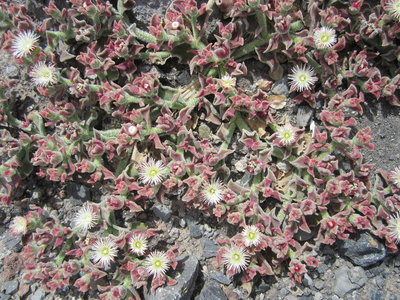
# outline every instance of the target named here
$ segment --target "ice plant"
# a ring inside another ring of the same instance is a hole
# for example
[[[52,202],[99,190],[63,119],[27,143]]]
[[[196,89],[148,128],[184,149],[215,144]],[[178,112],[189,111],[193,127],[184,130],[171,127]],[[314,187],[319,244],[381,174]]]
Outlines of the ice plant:
[[[259,244],[261,240],[261,235],[259,229],[254,225],[250,225],[252,226],[246,225],[248,226],[245,226],[243,231],[242,234],[244,241],[246,247],[256,246],[259,245]]]
[[[161,276],[165,274],[169,267],[169,261],[167,256],[165,252],[159,251],[155,251],[151,253],[150,253],[146,259],[145,261],[145,265],[148,272],[155,277],[157,277]]]
[[[72,221],[72,226],[75,230],[85,232],[95,226],[99,218],[99,217],[89,205],[85,205],[77,212]]]
[[[139,167],[139,177],[141,181],[145,184],[156,185],[160,184],[165,176],[166,168],[162,162],[160,161],[156,161],[152,158],[150,158],[148,162],[143,162]]]
[[[31,77],[31,81],[37,86],[41,87],[45,87],[57,83],[58,79],[58,73],[54,65],[52,64],[48,64],[48,65],[43,62],[40,62],[34,66],[30,72],[29,75]]]
[[[22,31],[18,33],[12,42],[11,48],[12,52],[13,55],[18,58],[29,55],[34,50],[39,38],[35,33],[29,30],[25,31]]]
[[[240,248],[240,247],[235,245],[227,249],[227,251],[223,256],[223,261],[225,265],[226,265],[228,270],[235,271],[233,272],[238,273],[246,269],[249,262],[249,256],[244,249]]]
[[[290,80],[289,84],[293,90],[301,92],[304,90],[310,90],[317,80],[317,78],[314,71],[312,67],[305,65],[301,65],[303,66],[295,65],[297,66],[293,67],[291,71],[292,73],[288,75],[289,80]]]
[[[102,238],[95,242],[91,249],[92,251],[92,258],[95,263],[99,263],[102,267],[107,268],[117,255],[118,251],[117,246],[114,241],[110,238]]]
[[[236,85],[236,78],[232,77],[229,75],[225,75],[220,79],[218,81],[219,84],[223,89],[228,91],[233,89]]]
[[[130,246],[132,252],[140,256],[144,254],[148,247],[148,244],[146,239],[144,235],[142,234],[138,234],[132,236],[129,242],[129,246]]]
[[[286,145],[284,146],[290,145],[294,142],[296,138],[296,134],[295,129],[292,125],[288,124],[287,123],[286,125],[279,127],[277,131],[277,136],[281,144]]]
[[[395,185],[400,188],[400,167],[396,167],[394,171],[391,172],[390,177]]]
[[[389,231],[388,235],[393,239],[394,239],[396,244],[400,242],[400,213],[395,214],[397,215],[391,216],[391,217],[388,223],[389,223],[388,226]]]
[[[13,221],[10,227],[11,231],[16,235],[21,234],[26,234],[27,232],[28,227],[28,223],[25,217],[20,216],[16,216],[13,220]]]
[[[337,40],[336,38],[336,34],[334,29],[325,26],[314,30],[315,31],[313,37],[315,45],[318,49],[328,49],[333,47]]]
[[[220,180],[214,180],[209,183],[205,183],[202,188],[203,188],[202,197],[205,202],[210,205],[215,205],[219,203],[223,198],[224,190],[224,186]]]
[[[400,20],[400,0],[392,0],[388,2],[386,8],[391,16],[396,19],[399,20]]]

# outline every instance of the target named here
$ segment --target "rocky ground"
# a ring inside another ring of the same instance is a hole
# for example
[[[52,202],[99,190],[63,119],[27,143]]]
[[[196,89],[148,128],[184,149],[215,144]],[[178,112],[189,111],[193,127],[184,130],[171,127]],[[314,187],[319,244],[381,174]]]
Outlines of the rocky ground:
[[[165,232],[156,238],[171,245],[177,242],[186,250],[180,257],[180,264],[176,273],[178,285],[158,289],[156,295],[143,294],[146,300],[174,300],[183,299],[210,300],[237,299],[299,299],[308,300],[330,299],[334,300],[345,299],[398,300],[400,289],[400,256],[387,253],[382,243],[368,234],[361,232],[347,240],[331,246],[321,245],[317,253],[321,265],[305,277],[302,285],[292,286],[284,268],[277,270],[276,276],[270,276],[258,281],[246,290],[235,288],[235,277],[231,280],[219,271],[214,258],[218,248],[215,242],[216,238],[229,235],[230,224],[220,224],[213,218],[208,218],[193,211],[186,211],[184,205],[170,199],[161,204],[156,204],[149,213],[140,215],[142,219],[156,221]],[[97,200],[99,195],[93,187],[77,183],[50,186],[32,178],[26,183],[18,205],[0,208],[0,300],[15,299],[97,299],[96,295],[81,295],[73,290],[66,290],[58,295],[50,295],[40,288],[39,284],[30,285],[19,280],[23,263],[20,254],[23,242],[20,237],[13,237],[9,230],[10,222],[14,216],[22,214],[26,211],[28,203],[41,203],[57,209],[60,216],[66,223],[84,202]],[[358,118],[359,128],[369,126],[373,129],[375,150],[365,153],[366,161],[376,164],[376,169],[392,170],[396,166],[400,166],[400,154],[396,151],[400,146],[398,135],[400,128],[399,116],[400,110],[384,103],[370,103],[368,107],[364,107],[364,115]],[[0,53],[0,76],[8,80],[18,79],[18,97],[28,111],[30,106],[34,107],[40,100],[27,80],[26,71],[10,63],[10,57],[5,53]],[[153,13],[162,14],[168,5],[168,0],[152,1],[138,0],[134,11],[139,26],[145,27]],[[289,101],[284,109],[298,126],[307,126],[312,119],[317,120],[315,111],[307,106],[298,106]],[[249,71],[249,78],[237,83],[244,88],[253,89],[261,71],[258,65],[251,66],[251,61],[247,64]],[[176,80],[183,85],[188,72],[171,68],[167,71],[159,69],[160,77]],[[285,79],[274,84],[275,94],[288,94],[288,88]],[[32,11],[40,11],[43,4],[41,1],[28,1]]]

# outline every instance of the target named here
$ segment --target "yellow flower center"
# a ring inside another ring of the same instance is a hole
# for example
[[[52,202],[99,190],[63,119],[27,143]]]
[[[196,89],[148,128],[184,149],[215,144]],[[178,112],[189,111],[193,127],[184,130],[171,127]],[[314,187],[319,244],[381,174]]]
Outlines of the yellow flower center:
[[[321,42],[325,43],[329,41],[330,39],[330,35],[326,33],[327,34],[322,34],[320,38]]]
[[[153,168],[154,169],[150,169],[148,172],[148,175],[149,177],[153,177],[157,176],[159,172],[158,170]]]
[[[140,241],[136,241],[134,244],[134,247],[138,249],[140,249],[142,247],[142,243]]]
[[[215,188],[211,188],[213,187],[209,188],[208,192],[210,193],[208,194],[215,194],[216,192]]]
[[[107,248],[103,248],[101,252],[103,254],[101,255],[108,256],[109,254],[109,249]]]
[[[283,139],[288,140],[292,137],[292,134],[290,132],[286,131],[285,133],[284,131],[282,135]]]
[[[241,257],[240,254],[236,253],[235,252],[232,256],[232,261],[237,262],[239,262]]]
[[[256,238],[256,234],[253,232],[249,232],[248,235],[248,239],[250,240],[254,240]]]
[[[299,81],[304,82],[308,81],[307,80],[307,76],[305,74],[301,74],[300,76],[299,74]]]
[[[160,268],[161,268],[162,264],[161,260],[160,259],[156,259],[158,260],[155,260],[153,265],[155,266],[153,267]]]

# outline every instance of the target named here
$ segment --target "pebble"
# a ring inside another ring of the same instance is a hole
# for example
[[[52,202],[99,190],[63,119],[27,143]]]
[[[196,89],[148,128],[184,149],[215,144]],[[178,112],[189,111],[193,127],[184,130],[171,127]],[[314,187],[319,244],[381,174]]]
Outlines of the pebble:
[[[208,258],[215,257],[218,250],[219,250],[219,246],[217,245],[211,240],[207,238],[202,238],[201,240],[201,244],[203,252],[203,253],[202,257],[207,259]]]
[[[185,228],[186,227],[186,223],[185,219],[180,219],[179,224],[181,228]]]
[[[169,221],[172,215],[172,212],[169,207],[166,206],[162,204],[157,204],[152,207],[152,210],[156,217],[160,218],[162,221],[167,222]]]
[[[17,280],[12,280],[14,281],[8,281],[4,283],[4,287],[6,295],[7,294],[13,294],[18,288],[18,286],[19,284]]]
[[[210,277],[214,280],[220,283],[225,285],[229,285],[232,281],[222,273],[218,271],[219,272],[213,272]]]
[[[220,286],[213,282],[206,282],[201,291],[199,295],[195,297],[195,300],[226,300],[228,299],[223,291]]]

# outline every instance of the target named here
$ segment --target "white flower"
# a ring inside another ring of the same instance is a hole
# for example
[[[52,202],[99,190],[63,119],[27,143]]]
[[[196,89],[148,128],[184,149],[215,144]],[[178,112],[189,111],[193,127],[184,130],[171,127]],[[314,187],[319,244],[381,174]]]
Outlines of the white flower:
[[[203,186],[204,191],[202,192],[203,199],[207,204],[211,205],[215,205],[219,203],[222,200],[224,192],[224,186],[220,180],[214,180],[209,183],[205,183]]]
[[[97,241],[96,241],[91,250],[92,250],[92,258],[94,262],[94,263],[98,263],[103,266],[101,267],[107,268],[117,255],[118,253],[117,245],[115,243],[111,238],[102,238]]]
[[[394,170],[394,171],[391,172],[390,177],[395,185],[400,188],[400,168],[398,167],[397,166]]]
[[[252,226],[245,226],[243,231],[242,234],[246,247],[256,246],[260,243],[261,239],[261,235],[259,229],[254,225],[250,225]]]
[[[139,176],[141,181],[145,184],[156,185],[161,183],[165,175],[166,168],[161,161],[156,161],[152,158],[147,162],[143,162],[139,167]]]
[[[328,49],[333,47],[337,40],[336,38],[336,34],[334,29],[327,27],[322,27],[315,30],[313,37],[315,45],[318,49]]]
[[[314,71],[310,66],[305,65],[301,66],[297,65],[291,70],[292,74],[289,74],[288,77],[291,81],[290,80],[289,84],[293,90],[302,92],[304,89],[308,90],[310,89],[312,85],[314,85],[317,80],[317,78]]]
[[[148,255],[145,261],[145,265],[148,272],[156,277],[160,276],[165,274],[169,267],[169,261],[167,256],[166,253],[160,251],[156,251]]]
[[[237,246],[232,246],[234,247],[229,248],[225,254],[223,256],[223,261],[225,265],[226,265],[228,270],[232,270],[236,273],[246,269],[249,261],[249,256],[245,251],[245,250]]]
[[[13,233],[17,235],[20,234],[26,234],[28,229],[28,223],[25,217],[20,216],[16,216],[13,220],[12,224],[11,224],[10,228]]]
[[[58,79],[58,73],[54,65],[52,64],[47,65],[43,62],[40,62],[34,66],[30,72],[29,75],[31,77],[31,81],[37,86],[45,87],[53,84],[57,83]]]
[[[35,48],[36,44],[38,41],[39,37],[33,32],[29,30],[27,31],[22,31],[18,33],[12,42],[11,48],[12,52],[13,55],[18,58],[29,55]]]
[[[400,20],[400,0],[392,0],[388,2],[386,8],[388,10],[390,15],[394,18],[398,20]]]
[[[279,129],[277,131],[277,136],[280,142],[285,146],[290,145],[295,141],[296,135],[295,128],[289,124],[286,124],[286,125],[279,127]]]
[[[99,218],[99,217],[93,210],[91,206],[87,205],[85,205],[77,212],[72,221],[72,227],[76,230],[80,231],[85,232],[95,226]]]
[[[394,216],[391,216],[391,218],[389,221],[388,228],[390,232],[389,231],[389,236],[395,240],[395,243],[399,243],[400,241],[400,213],[398,213]]]
[[[146,239],[144,235],[143,234],[139,234],[137,235],[133,235],[130,240],[129,243],[132,252],[138,255],[143,255],[147,249],[148,248],[148,244]]]
[[[228,91],[233,89],[236,85],[236,78],[232,77],[229,75],[224,75],[222,78],[217,80],[218,84],[224,89]]]

